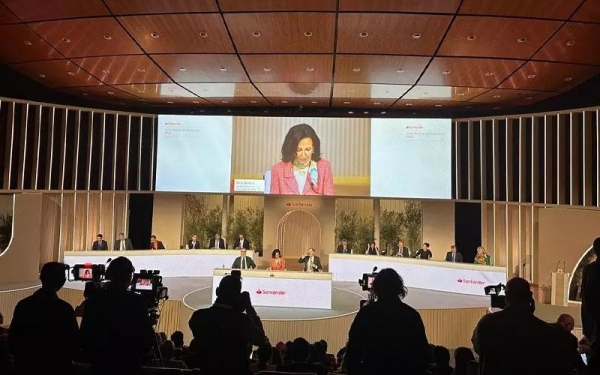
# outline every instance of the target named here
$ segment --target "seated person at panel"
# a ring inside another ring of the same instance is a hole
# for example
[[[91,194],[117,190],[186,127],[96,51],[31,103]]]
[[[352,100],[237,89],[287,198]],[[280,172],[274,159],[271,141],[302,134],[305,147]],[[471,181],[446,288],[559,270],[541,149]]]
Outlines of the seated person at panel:
[[[195,235],[192,235],[190,240],[186,245],[186,249],[201,249],[201,245],[197,238],[197,235],[193,234]]]
[[[149,248],[153,250],[156,250],[165,249],[165,247],[162,241],[157,240],[157,237],[154,235],[151,236],[150,244]]]
[[[108,250],[108,245],[107,241],[103,240],[103,235],[98,233],[96,241],[94,241],[92,246],[92,250]]]
[[[226,248],[224,239],[222,239],[220,234],[216,233],[214,238],[211,238],[209,242],[209,249],[224,249]]]
[[[410,251],[408,247],[406,247],[403,241],[399,241],[397,246],[395,248],[394,246],[393,254],[391,255],[398,257],[406,257],[406,258],[410,257]]]
[[[380,255],[381,253],[375,242],[371,242],[365,252],[366,255]]]
[[[246,256],[246,251],[247,250],[243,249],[240,252],[240,256],[235,259],[233,263],[231,268],[234,269],[255,269],[256,265],[252,259],[252,258]]]
[[[133,246],[131,241],[130,239],[125,237],[124,233],[120,232],[122,233],[119,233],[118,237],[115,241],[113,249],[117,251],[133,250]]]
[[[250,241],[247,239],[245,239],[243,234],[239,234],[238,237],[239,238],[235,240],[234,245],[234,249],[250,249]]]
[[[463,262],[463,257],[461,253],[462,252],[457,251],[456,245],[452,245],[450,251],[446,253],[445,261],[450,262]]]
[[[270,261],[269,269],[272,270],[286,270],[286,268],[285,259],[282,258],[281,253],[279,249],[274,249]]]
[[[348,254],[352,253],[352,250],[346,238],[342,239],[342,243],[339,245],[338,246],[336,252],[339,253]]]
[[[430,244],[426,242],[426,243],[423,244],[423,248],[418,251],[415,255],[415,258],[428,260],[431,259],[432,255],[432,253],[430,249]]]
[[[486,265],[491,265],[491,259],[484,248],[480,246],[478,247],[477,248],[477,253],[475,257],[474,262],[475,264]]]
[[[309,248],[303,257],[298,260],[299,263],[304,263],[304,272],[318,272],[322,271],[322,265],[319,257],[315,255],[315,251],[313,248]]]

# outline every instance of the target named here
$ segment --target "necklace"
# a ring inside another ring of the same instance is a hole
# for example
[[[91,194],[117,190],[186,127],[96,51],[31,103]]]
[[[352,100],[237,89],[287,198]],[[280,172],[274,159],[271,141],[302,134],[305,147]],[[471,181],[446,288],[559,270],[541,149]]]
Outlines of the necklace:
[[[302,169],[306,168],[310,165],[310,161],[309,161],[306,163],[301,163],[294,159],[293,164],[296,168]]]

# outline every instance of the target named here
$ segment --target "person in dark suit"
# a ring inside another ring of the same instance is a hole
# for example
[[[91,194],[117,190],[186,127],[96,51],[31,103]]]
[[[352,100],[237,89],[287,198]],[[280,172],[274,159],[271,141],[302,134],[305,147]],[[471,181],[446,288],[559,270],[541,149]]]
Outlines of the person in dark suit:
[[[198,242],[197,237],[194,233],[194,235],[192,235],[190,241],[189,240],[186,246],[186,249],[201,249],[201,245],[199,241]]]
[[[214,238],[211,238],[209,242],[209,249],[225,249],[225,241],[221,238],[220,234],[217,233]]]
[[[585,266],[582,275],[582,282],[581,289],[582,295],[581,316],[583,332],[584,337],[588,338],[591,342],[592,351],[588,365],[588,374],[600,373],[600,236],[593,241],[592,250],[597,257],[595,261]]]
[[[422,249],[418,250],[414,257],[418,259],[423,259],[427,260],[431,259],[432,255],[432,253],[430,249],[430,244],[426,242],[426,243],[423,244],[424,247]]]
[[[561,369],[560,373],[565,374],[573,373],[574,368],[578,374],[585,374],[586,366],[582,359],[581,355],[578,350],[578,338],[571,333],[575,326],[574,318],[567,314],[561,314],[558,318],[557,322],[549,324],[554,330],[557,347],[555,348],[556,362]]]
[[[395,247],[393,252],[393,256],[400,257],[406,257],[406,258],[410,257],[410,251],[408,247],[406,247],[403,241],[399,241],[397,246]]]
[[[352,250],[346,238],[342,239],[342,243],[339,245],[338,246],[336,251],[337,253],[350,254],[352,253]]]
[[[294,340],[291,346],[291,352],[292,362],[278,365],[276,369],[277,372],[288,373],[310,373],[318,375],[327,375],[328,373],[327,369],[322,363],[315,363],[315,360],[311,361],[311,346],[306,339],[299,337]]]
[[[247,249],[242,249],[240,252],[240,256],[235,259],[233,263],[231,268],[234,269],[254,269],[256,268],[256,264],[254,262],[252,258],[246,256]]]
[[[150,244],[150,249],[157,250],[165,249],[165,247],[162,241],[158,241],[156,236],[152,234]]]
[[[131,241],[129,238],[125,238],[125,237],[124,233],[119,233],[117,240],[115,240],[114,246],[114,250],[118,251],[129,250],[133,250],[133,246]]]
[[[108,246],[107,241],[103,240],[103,235],[98,233],[96,241],[94,242],[92,246],[92,250],[97,250],[106,251],[108,250]]]
[[[238,239],[235,240],[234,245],[234,249],[250,249],[250,241],[246,239],[245,239],[243,234],[239,234]]]
[[[450,262],[455,262],[459,263],[463,262],[463,257],[461,253],[457,251],[456,245],[452,245],[451,247],[451,251],[446,253],[445,261]]]
[[[300,258],[298,262],[300,263],[304,263],[304,272],[318,272],[322,271],[322,265],[319,257],[315,255],[315,251],[313,248],[309,248],[303,257]]]

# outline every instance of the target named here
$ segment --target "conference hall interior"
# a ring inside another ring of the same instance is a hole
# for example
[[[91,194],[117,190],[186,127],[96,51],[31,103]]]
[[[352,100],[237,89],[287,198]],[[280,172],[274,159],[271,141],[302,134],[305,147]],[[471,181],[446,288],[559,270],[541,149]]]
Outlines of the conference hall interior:
[[[15,375],[370,374],[451,375],[600,374],[600,181],[600,0],[0,0],[0,374]]]

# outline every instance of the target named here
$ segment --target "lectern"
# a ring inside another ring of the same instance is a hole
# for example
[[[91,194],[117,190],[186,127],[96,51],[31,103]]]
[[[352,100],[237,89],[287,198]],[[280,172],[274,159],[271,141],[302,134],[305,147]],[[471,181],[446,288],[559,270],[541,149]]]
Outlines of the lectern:
[[[568,306],[568,291],[569,273],[559,272],[552,272],[551,283],[552,290],[551,295],[551,304],[559,306]]]

